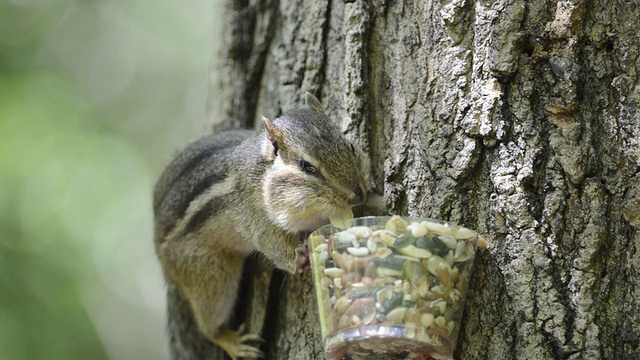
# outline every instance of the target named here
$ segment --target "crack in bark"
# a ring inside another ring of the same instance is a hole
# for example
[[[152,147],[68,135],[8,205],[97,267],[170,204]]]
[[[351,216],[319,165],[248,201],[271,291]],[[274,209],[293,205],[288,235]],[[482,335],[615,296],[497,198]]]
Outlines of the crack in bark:
[[[276,28],[277,20],[278,8],[279,4],[279,0],[274,0],[271,4],[269,0],[264,0],[265,8],[271,9],[262,11],[259,8],[255,10],[256,16],[254,19],[254,26],[257,18],[265,12],[269,13],[265,32],[260,32],[260,39],[256,41],[256,32],[254,27],[252,39],[254,49],[249,57],[248,66],[248,76],[245,94],[245,98],[248,105],[249,112],[247,116],[249,123],[248,125],[252,126],[257,117],[256,111],[258,110],[257,104],[260,92],[260,85],[263,81],[268,51],[270,49]],[[262,3],[256,1],[256,5]]]
[[[330,19],[332,11],[332,2],[335,0],[327,0],[327,6],[326,8],[324,25],[321,33],[322,35],[322,43],[321,47],[322,51],[321,57],[322,55],[321,65],[319,71],[319,80],[317,85],[320,89],[314,89],[317,94],[317,96],[320,100],[322,97],[322,85],[327,77],[326,73],[328,70],[328,61],[327,61],[329,46]]]
[[[261,337],[265,340],[264,349],[264,353],[267,354],[277,353],[273,347],[276,343],[276,331],[269,325],[276,324],[280,315],[279,311],[280,309],[279,305],[280,299],[280,288],[285,280],[285,276],[280,270],[274,270],[269,287],[269,296],[266,305],[267,312],[264,321],[265,325]]]

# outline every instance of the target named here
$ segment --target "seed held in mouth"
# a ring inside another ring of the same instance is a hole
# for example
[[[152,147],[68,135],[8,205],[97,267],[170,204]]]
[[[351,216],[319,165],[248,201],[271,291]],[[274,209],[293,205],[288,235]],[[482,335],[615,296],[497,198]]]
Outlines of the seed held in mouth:
[[[330,223],[335,227],[341,229],[347,229],[352,225],[353,221],[353,213],[350,207],[345,209],[341,210],[335,214],[330,218]]]

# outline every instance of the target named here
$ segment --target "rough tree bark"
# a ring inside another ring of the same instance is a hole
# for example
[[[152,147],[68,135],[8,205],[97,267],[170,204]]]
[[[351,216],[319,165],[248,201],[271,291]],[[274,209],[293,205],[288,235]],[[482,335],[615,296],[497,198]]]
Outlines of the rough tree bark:
[[[305,90],[316,94],[344,131],[370,153],[377,188],[384,193],[389,212],[445,219],[479,230],[491,245],[478,256],[455,358],[462,359],[640,359],[640,128],[638,71],[640,63],[640,8],[636,1],[581,0],[557,1],[511,0],[479,1],[227,0],[224,17],[224,43],[213,74],[210,111],[213,128],[256,126],[260,115],[272,117],[299,104]],[[320,359],[322,350],[310,275],[287,277],[254,258],[246,271],[255,275],[248,283],[247,296],[239,315],[267,340],[268,359]]]

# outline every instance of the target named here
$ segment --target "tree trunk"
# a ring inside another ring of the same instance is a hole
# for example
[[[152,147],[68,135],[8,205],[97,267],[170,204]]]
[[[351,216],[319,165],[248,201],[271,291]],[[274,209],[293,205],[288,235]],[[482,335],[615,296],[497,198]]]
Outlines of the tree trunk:
[[[347,134],[370,153],[377,189],[384,193],[389,213],[429,217],[457,222],[483,233],[490,246],[478,255],[455,357],[459,359],[640,359],[640,129],[638,68],[640,63],[640,9],[637,2],[611,1],[457,0],[445,1],[227,0],[224,18],[224,41],[212,82],[210,113],[214,128],[256,126],[260,115],[272,117],[299,104],[304,91],[315,93]],[[321,359],[322,348],[310,274],[291,276],[272,271],[270,265],[253,260],[247,272],[256,274],[246,289],[249,297],[240,312],[253,330],[264,335],[268,359]]]

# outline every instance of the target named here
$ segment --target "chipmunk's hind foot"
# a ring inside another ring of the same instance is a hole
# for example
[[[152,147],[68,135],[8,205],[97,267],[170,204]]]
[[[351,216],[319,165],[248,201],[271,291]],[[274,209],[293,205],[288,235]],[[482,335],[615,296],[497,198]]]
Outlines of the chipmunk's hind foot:
[[[214,340],[214,342],[224,350],[233,360],[237,360],[242,358],[249,359],[257,359],[264,358],[264,354],[258,347],[246,343],[255,342],[265,342],[259,335],[253,334],[245,334],[245,327],[243,324],[237,331],[226,329],[221,330]]]

